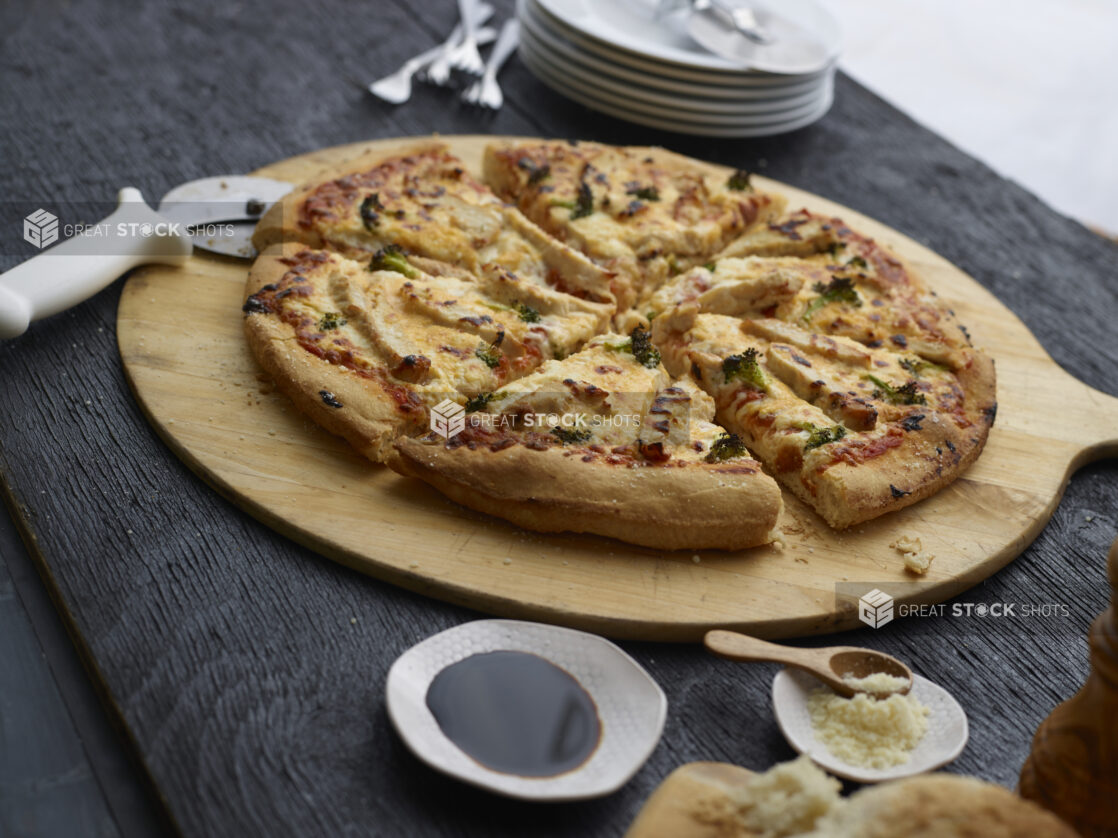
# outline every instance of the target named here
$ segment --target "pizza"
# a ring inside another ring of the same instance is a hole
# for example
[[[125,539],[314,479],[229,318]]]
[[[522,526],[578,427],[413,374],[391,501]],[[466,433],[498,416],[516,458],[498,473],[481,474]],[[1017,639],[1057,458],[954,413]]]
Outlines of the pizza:
[[[501,270],[469,276],[427,274],[411,264],[402,251],[361,262],[332,250],[313,250],[293,241],[264,250],[250,271],[245,309],[249,343],[262,366],[305,413],[376,461],[383,460],[396,436],[426,430],[429,408],[461,394],[491,391],[531,372],[549,359],[566,357],[608,326],[611,307],[576,297]]]
[[[979,457],[996,413],[994,366],[945,304],[895,253],[836,218],[801,210],[787,212],[784,197],[754,185],[748,174],[702,163],[659,149],[561,141],[494,144],[485,151],[480,178],[439,142],[420,143],[391,154],[369,153],[293,192],[262,218],[253,241],[261,252],[249,275],[243,307],[248,344],[267,373],[304,413],[376,462],[428,483],[458,503],[531,530],[587,532],[661,549],[743,549],[778,539],[784,491],[800,499],[838,530],[902,508],[938,492]]]
[[[427,143],[387,158],[375,152],[361,157],[335,177],[295,190],[271,208],[254,231],[253,242],[260,253],[277,244],[300,242],[312,250],[331,250],[359,260],[405,252],[409,263],[430,273],[472,276],[504,272],[533,283],[555,288],[581,298],[613,304],[607,272],[582,254],[556,241],[467,173],[461,161],[451,155],[442,144]]]
[[[551,142],[488,147],[483,163],[485,176],[500,196],[513,203],[541,228],[590,257],[613,274],[613,291],[622,310],[640,301],[676,272],[701,264],[742,235],[777,217],[785,204],[782,198],[753,188],[747,172],[727,172],[657,148],[622,148],[587,142]]]
[[[780,492],[739,439],[711,422],[715,405],[689,378],[672,379],[654,354],[647,333],[637,330],[630,336],[609,333],[596,337],[570,359],[550,361],[530,375],[492,393],[484,393],[469,404],[465,429],[448,440],[437,433],[398,439],[389,465],[400,473],[423,479],[457,502],[533,530],[591,532],[659,549],[742,548],[771,542],[782,506]]]

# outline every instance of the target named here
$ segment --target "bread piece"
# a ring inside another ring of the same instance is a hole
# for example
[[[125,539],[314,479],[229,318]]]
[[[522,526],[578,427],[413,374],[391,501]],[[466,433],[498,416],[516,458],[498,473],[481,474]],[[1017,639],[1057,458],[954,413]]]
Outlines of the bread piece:
[[[940,773],[909,778],[862,789],[821,821],[809,838],[1076,838],[1077,833],[1055,815],[999,786],[974,778]]]
[[[868,838],[1075,838],[1076,833],[1055,815],[1001,787],[975,778],[941,773],[913,777],[863,788],[845,800],[839,796],[840,784],[802,756],[794,761],[779,764],[759,775],[725,763],[689,763],[678,768],[663,781],[643,807],[626,834],[626,838]]]
[[[757,838],[757,834],[746,828],[740,816],[740,809],[734,799],[735,792],[753,779],[753,773],[736,765],[714,762],[693,762],[678,767],[663,780],[646,802],[625,834],[625,838]]]

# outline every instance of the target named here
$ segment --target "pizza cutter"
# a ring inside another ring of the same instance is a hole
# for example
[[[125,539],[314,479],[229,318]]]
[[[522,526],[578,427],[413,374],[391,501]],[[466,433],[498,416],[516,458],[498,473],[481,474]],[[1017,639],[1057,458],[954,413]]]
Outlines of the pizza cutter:
[[[138,189],[129,186],[119,191],[117,210],[96,224],[82,225],[79,232],[0,275],[0,339],[18,337],[32,322],[66,310],[94,295],[131,269],[150,262],[182,266],[195,248],[246,260],[257,255],[250,238],[258,218],[294,187],[291,183],[253,176],[215,176],[185,183],[172,189],[162,198],[157,211],[149,207]],[[57,234],[62,225],[54,215],[42,209],[25,219],[24,237],[34,244]],[[68,223],[63,228],[80,226]]]

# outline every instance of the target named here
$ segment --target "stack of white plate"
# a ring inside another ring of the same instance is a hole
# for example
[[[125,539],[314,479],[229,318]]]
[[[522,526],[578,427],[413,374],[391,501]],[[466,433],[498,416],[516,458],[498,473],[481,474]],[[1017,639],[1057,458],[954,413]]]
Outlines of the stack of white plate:
[[[748,66],[712,54],[690,38],[684,27],[685,11],[665,17],[657,14],[657,0],[517,0],[521,26],[520,58],[539,79],[562,95],[598,111],[642,125],[689,134],[719,137],[744,137],[774,135],[806,126],[822,117],[832,104],[834,71],[839,49],[839,30],[833,19],[811,0],[782,0],[776,8],[812,33],[826,48],[825,66],[815,72],[790,74],[767,72],[762,48]]]

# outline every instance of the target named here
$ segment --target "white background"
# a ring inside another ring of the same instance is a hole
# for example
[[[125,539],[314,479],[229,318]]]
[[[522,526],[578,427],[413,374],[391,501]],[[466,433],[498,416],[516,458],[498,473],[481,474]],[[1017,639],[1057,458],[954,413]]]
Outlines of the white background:
[[[905,112],[1000,172],[1026,186],[1060,211],[1112,234],[1118,234],[1118,0],[822,0],[841,22],[845,49],[840,67]]]

